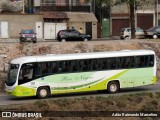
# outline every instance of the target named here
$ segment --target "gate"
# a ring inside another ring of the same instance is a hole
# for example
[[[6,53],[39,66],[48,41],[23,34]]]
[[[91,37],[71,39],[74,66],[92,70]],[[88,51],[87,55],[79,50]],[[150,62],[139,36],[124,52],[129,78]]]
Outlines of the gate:
[[[42,22],[36,22],[36,28],[37,38],[43,38],[43,26]]]
[[[120,31],[124,28],[129,27],[129,23],[130,25],[129,20],[130,19],[112,19],[112,35],[115,36],[119,36],[120,35]]]
[[[109,19],[104,19],[102,22],[102,31],[103,37],[108,37],[110,33],[109,24]]]
[[[1,23],[1,31],[0,29],[1,33],[1,38],[8,38],[9,37],[8,32],[8,22],[4,21],[2,22]]]
[[[92,35],[92,22],[86,22],[86,34],[93,36]]]
[[[67,24],[65,23],[44,23],[44,39],[56,39],[57,34],[59,30],[62,30],[67,28]]]

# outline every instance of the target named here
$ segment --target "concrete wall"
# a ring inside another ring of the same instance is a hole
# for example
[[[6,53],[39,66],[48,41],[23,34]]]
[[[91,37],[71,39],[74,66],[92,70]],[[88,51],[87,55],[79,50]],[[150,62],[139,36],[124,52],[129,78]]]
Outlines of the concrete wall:
[[[85,24],[85,22],[70,22],[69,25],[70,28],[74,27],[76,30],[79,30],[80,27],[82,27],[83,33],[86,33]]]
[[[23,29],[34,29],[35,31],[36,27],[36,22],[41,22],[39,21],[43,22],[43,15],[13,15],[9,14],[11,15],[6,15],[0,14],[0,22],[3,21],[7,21],[8,23],[8,28],[9,38],[18,38],[19,36],[20,31]]]
[[[118,5],[111,7],[111,13],[114,14],[112,13],[116,14],[119,13],[126,14],[124,13],[129,13],[129,9],[127,5],[125,4],[120,4],[122,5]]]

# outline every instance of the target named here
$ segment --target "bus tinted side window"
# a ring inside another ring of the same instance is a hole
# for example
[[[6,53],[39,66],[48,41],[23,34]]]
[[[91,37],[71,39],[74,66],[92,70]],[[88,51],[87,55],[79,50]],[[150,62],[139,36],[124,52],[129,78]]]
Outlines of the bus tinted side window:
[[[62,61],[60,62],[59,63],[59,73],[64,73],[69,72],[69,62],[67,61]]]
[[[125,57],[124,59],[123,66],[122,67],[126,69],[130,68],[134,68],[134,57]]]
[[[107,70],[108,69],[107,58],[103,58],[102,60],[103,62],[102,66],[102,70]]]
[[[136,58],[136,67],[138,68],[149,67],[153,67],[154,63],[154,55],[148,55],[144,56],[138,56],[134,57]]]
[[[79,63],[79,71],[81,72],[88,71],[88,60],[80,60]]]
[[[102,70],[102,69],[104,65],[104,58],[103,60],[102,58],[98,60],[98,69],[101,70]]]
[[[42,62],[44,63],[39,63],[38,65],[39,71],[39,75],[43,75],[41,76],[48,74],[48,67],[47,69],[48,65],[47,67],[47,62]]]
[[[73,61],[68,61],[69,63],[69,72],[78,72],[78,67],[79,61],[77,60]]]
[[[58,62],[51,62],[51,70],[53,74],[54,74],[58,73],[59,67],[59,66]]]
[[[104,58],[102,59],[101,59],[97,62],[99,62],[99,69],[102,70],[109,70],[116,69],[116,58]]]
[[[39,73],[38,76],[42,76],[54,74],[59,72],[58,71],[59,66],[58,62],[41,62],[43,63],[39,63],[38,66]]]
[[[153,67],[154,65],[154,55],[150,55],[149,57],[149,61],[148,65],[149,67]]]
[[[117,67],[117,69],[121,69],[125,67],[123,66],[125,61],[124,62],[124,57],[119,57],[119,59],[118,57],[116,61]]]
[[[93,66],[93,70],[98,70],[98,60],[97,59],[93,59],[92,62]]]
[[[111,69],[116,69],[117,65],[116,62],[116,58],[110,58],[110,69],[113,70]]]

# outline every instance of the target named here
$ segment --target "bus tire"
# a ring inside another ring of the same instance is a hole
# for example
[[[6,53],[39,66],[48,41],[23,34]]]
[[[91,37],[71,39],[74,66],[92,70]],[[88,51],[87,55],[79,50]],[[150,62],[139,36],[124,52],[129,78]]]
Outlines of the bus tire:
[[[37,97],[40,99],[48,98],[50,96],[50,92],[48,88],[46,87],[40,87],[39,89],[38,87],[37,93]]]
[[[111,94],[119,92],[120,88],[120,86],[118,82],[114,81],[113,82],[109,82],[107,86],[107,91]]]

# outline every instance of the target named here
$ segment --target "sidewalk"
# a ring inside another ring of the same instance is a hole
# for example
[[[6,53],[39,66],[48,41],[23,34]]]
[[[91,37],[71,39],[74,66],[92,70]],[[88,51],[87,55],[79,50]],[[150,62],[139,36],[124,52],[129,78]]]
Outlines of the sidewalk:
[[[0,43],[15,43],[20,42],[19,39],[20,38],[7,38],[5,39],[0,39]],[[119,38],[119,36],[109,36],[111,37],[106,37],[102,38],[92,39],[92,41],[99,41],[112,40],[118,40]],[[57,40],[53,39],[48,40],[42,39],[37,39],[37,42],[59,42]]]
[[[7,38],[5,39],[0,39],[0,43],[15,43],[20,42],[19,39],[20,38]],[[45,42],[46,40],[42,39],[37,39],[37,42],[41,41],[39,42]],[[48,41],[54,41],[52,40],[47,40]]]

